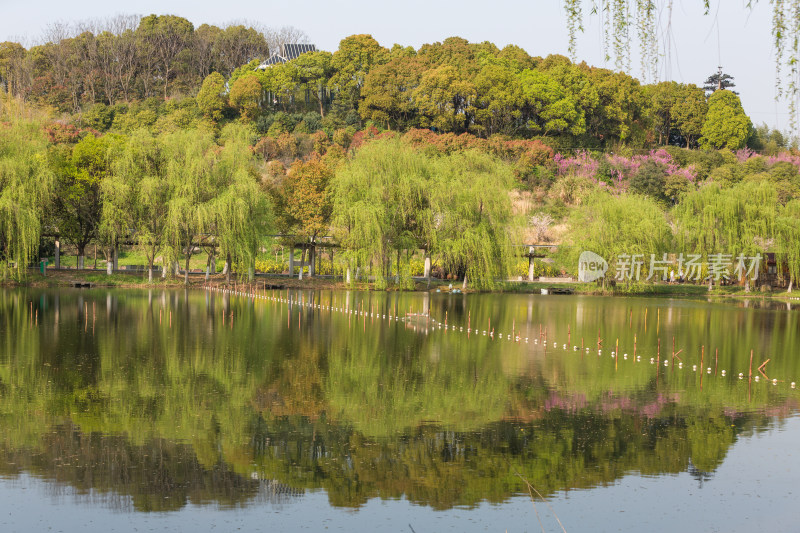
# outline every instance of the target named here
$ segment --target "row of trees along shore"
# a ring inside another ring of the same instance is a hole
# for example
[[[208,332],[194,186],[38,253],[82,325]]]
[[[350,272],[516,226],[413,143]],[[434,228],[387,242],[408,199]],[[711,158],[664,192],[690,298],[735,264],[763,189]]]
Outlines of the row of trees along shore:
[[[202,250],[251,276],[265,250],[264,236],[279,231],[312,241],[330,235],[343,247],[335,266],[340,274],[371,271],[379,287],[394,282],[409,287],[414,257],[430,257],[444,273],[488,289],[499,279],[523,274],[514,244],[562,243],[552,272],[575,271],[574,251],[591,248],[611,260],[618,253],[657,253],[684,248],[703,253],[776,252],[787,266],[786,276],[796,280],[797,206],[800,158],[780,132],[752,126],[734,92],[719,89],[708,96],[697,87],[669,82],[645,86],[626,74],[573,63],[561,56],[533,57],[514,45],[500,50],[490,43],[472,44],[456,37],[420,48],[384,48],[367,35],[348,36],[335,53],[318,52],[263,70],[255,68],[270,46],[239,56],[237,68],[212,60],[208,75],[177,79],[193,69],[174,62],[196,53],[201,26],[174,58],[155,71],[135,67],[136,91],[105,103],[87,88],[85,77],[69,100],[46,101],[56,89],[37,90],[35,65],[52,74],[55,66],[38,47],[0,46],[0,115],[1,245],[5,275],[19,276],[35,256],[43,234],[58,234],[83,257],[88,245],[97,243],[109,258],[118,244],[138,246],[150,267],[183,261],[187,271],[192,255]],[[120,33],[81,33],[82,39],[119,38],[123,33],[140,45],[146,27],[156,33],[183,19],[151,16]],[[77,42],[78,36],[47,43],[43,48],[65,50]],[[217,31],[216,35],[247,30],[267,42],[265,34],[239,26]]]

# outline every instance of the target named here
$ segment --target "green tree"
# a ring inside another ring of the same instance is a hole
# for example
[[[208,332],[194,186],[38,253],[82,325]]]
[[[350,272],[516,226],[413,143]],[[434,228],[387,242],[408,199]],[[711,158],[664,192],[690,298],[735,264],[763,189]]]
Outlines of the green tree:
[[[141,19],[139,26],[136,31],[140,44],[139,57],[145,58],[145,65],[150,65],[142,75],[152,78],[145,81],[146,87],[158,80],[163,84],[163,93],[165,101],[169,95],[169,84],[179,70],[184,70],[188,62],[188,55],[183,52],[189,48],[194,32],[194,28],[191,22],[184,18],[173,15],[156,15],[152,14]]]
[[[54,185],[54,176],[46,158],[47,145],[38,123],[14,122],[0,127],[0,266],[4,280],[12,270],[16,278],[22,278],[29,263],[35,257],[42,229],[43,211],[49,208]]]
[[[708,103],[702,90],[693,84],[680,87],[670,110],[670,118],[672,127],[683,138],[687,149],[696,146],[697,140],[700,139],[708,110]]]
[[[333,74],[330,80],[330,87],[338,93],[338,98],[342,100],[348,109],[357,110],[361,96],[361,91],[367,75],[372,68],[383,63],[388,60],[388,50],[382,47],[371,35],[362,34],[349,36],[341,41],[337,50],[332,56],[331,63]]]
[[[161,141],[153,136],[146,130],[137,130],[129,137],[112,166],[112,175],[104,186],[104,203],[103,216],[105,225],[112,231],[112,236],[128,235],[144,253],[147,261],[148,273],[148,280],[152,281],[154,262],[164,243],[169,196],[169,183],[166,178],[166,169],[167,163],[165,149]]]
[[[442,258],[444,264],[450,271],[463,274],[463,287],[467,287],[468,282],[478,289],[490,289],[496,287],[497,281],[507,279],[510,273],[513,245],[511,238],[512,222],[512,207],[509,194],[514,182],[513,174],[510,166],[487,154],[468,150],[437,159],[435,167],[435,185],[432,192],[431,208],[435,233],[432,239],[431,253]]]
[[[259,186],[256,177],[254,156],[250,148],[250,141],[255,135],[251,128],[236,124],[230,124],[223,129],[221,136],[223,146],[213,170],[214,178],[212,184],[213,190],[209,191],[210,200],[201,209],[203,219],[207,227],[213,231],[221,254],[225,255],[228,266],[227,272],[229,276],[234,261],[247,271],[248,279],[253,280],[255,260],[260,245],[272,224],[272,211],[266,196]]]
[[[360,105],[359,110],[361,117],[366,120],[370,120],[385,127],[404,130],[416,124],[417,106],[413,96],[413,92],[419,84],[423,69],[422,63],[414,57],[394,57],[390,61],[371,70],[366,77],[361,93],[363,100]]]
[[[567,92],[561,83],[544,71],[526,69],[518,74],[520,80],[525,106],[525,115],[527,119],[527,127],[537,133],[547,135],[552,132],[579,135],[585,132],[586,124],[584,112],[576,98]]]
[[[708,148],[722,148],[737,149],[743,147],[751,134],[752,124],[742,107],[739,97],[731,91],[721,90],[713,93],[709,99],[708,110],[702,130],[701,145]]]
[[[55,214],[58,231],[70,242],[76,246],[78,258],[78,268],[84,268],[84,260],[86,247],[89,243],[98,238],[103,208],[101,186],[104,179],[108,177],[110,170],[110,159],[112,144],[118,144],[118,140],[111,136],[96,138],[92,135],[88,135],[74,146],[67,159],[62,161],[56,172]]]
[[[413,96],[418,108],[420,116],[420,127],[432,127],[442,132],[454,132],[461,133],[465,132],[470,124],[475,113],[475,101],[477,93],[474,83],[463,77],[464,73],[452,66],[444,65],[424,72],[421,77],[419,85],[413,92]]]
[[[198,107],[205,117],[215,122],[219,121],[226,106],[227,106],[225,80],[219,72],[213,72],[205,78],[196,99]]]
[[[672,241],[672,233],[665,214],[660,205],[651,197],[629,194],[616,196],[604,191],[596,191],[587,198],[581,206],[574,210],[570,216],[568,231],[563,241],[565,245],[559,252],[562,256],[565,264],[573,265],[577,271],[579,254],[585,251],[595,252],[612,264],[620,254],[641,254],[648,259],[652,253],[659,259],[663,253],[668,252]],[[606,277],[613,277],[615,272],[607,272]]]
[[[220,192],[214,171],[214,152],[215,146],[211,134],[193,130],[177,132],[164,136],[165,179],[169,187],[164,233],[165,267],[177,262],[182,255],[185,260],[185,283],[188,284],[188,273],[191,258],[199,244],[198,239],[211,225],[214,211],[210,205]]]
[[[296,75],[301,89],[303,89],[317,101],[321,118],[325,116],[325,105],[329,102],[328,89],[328,84],[332,71],[332,54],[324,51],[305,53],[296,58],[292,62],[296,71]]]

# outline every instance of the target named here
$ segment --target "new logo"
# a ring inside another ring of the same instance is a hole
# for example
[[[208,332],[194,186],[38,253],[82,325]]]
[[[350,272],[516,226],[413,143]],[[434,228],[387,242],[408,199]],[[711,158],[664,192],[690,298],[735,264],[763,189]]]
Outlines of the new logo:
[[[590,251],[583,251],[579,258],[578,280],[581,282],[592,282],[604,276],[608,269],[608,265],[607,261],[597,254]]]

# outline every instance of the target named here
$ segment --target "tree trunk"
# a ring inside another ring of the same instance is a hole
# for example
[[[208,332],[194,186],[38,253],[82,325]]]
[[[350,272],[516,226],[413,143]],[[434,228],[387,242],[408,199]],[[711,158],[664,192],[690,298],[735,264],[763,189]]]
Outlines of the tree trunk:
[[[533,256],[532,258],[532,254],[529,258],[528,279],[529,282],[532,282],[534,280],[535,272],[535,266]]]
[[[301,258],[298,279],[301,280],[303,279],[303,271],[304,265],[306,258],[306,249],[304,245],[301,249]]]
[[[790,276],[790,280],[787,292],[791,293],[793,288],[793,280]]]
[[[426,279],[428,286],[430,286],[431,278],[431,258],[428,250],[425,251],[424,266],[424,276]]]
[[[225,269],[226,279],[226,285],[230,285],[231,269],[232,269],[231,256],[229,252],[226,256],[226,261],[224,271]]]
[[[80,244],[77,248],[77,269],[81,270],[84,269],[85,257],[85,245],[80,247]]]
[[[55,240],[55,254],[54,258],[55,266],[56,269],[60,269],[60,241],[57,237]]]
[[[462,290],[466,290],[467,286],[467,275],[465,272],[462,286]]]
[[[187,251],[185,264],[184,281],[185,285],[188,285],[189,273],[189,269],[190,263],[191,253]]]
[[[351,282],[351,269],[348,267],[346,270],[346,284],[348,284],[348,286]]]

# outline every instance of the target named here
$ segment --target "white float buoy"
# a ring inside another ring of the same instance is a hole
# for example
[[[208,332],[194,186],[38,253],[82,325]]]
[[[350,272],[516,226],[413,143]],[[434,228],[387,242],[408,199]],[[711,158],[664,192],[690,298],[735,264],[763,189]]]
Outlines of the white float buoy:
[[[683,368],[683,364],[684,363],[680,362],[678,364],[679,369],[682,369]]]
[[[772,381],[773,385],[777,385],[778,380],[777,379],[773,379]]]
[[[723,369],[721,372],[721,375],[724,376],[726,375],[726,370]]]
[[[664,365],[665,367],[669,366],[669,361],[667,360],[664,361]]]
[[[759,380],[759,376],[756,375],[754,379],[757,382],[759,382],[760,378]]]
[[[696,371],[697,369],[697,365],[693,365],[692,368],[693,371]]]
[[[791,382],[791,388],[794,389],[795,389],[796,385],[796,383],[795,382]]]
[[[744,376],[743,373],[739,373],[739,376],[738,376],[740,380],[743,379]]]
[[[653,360],[655,359],[651,357],[650,360],[650,364],[653,364],[655,360]]]

